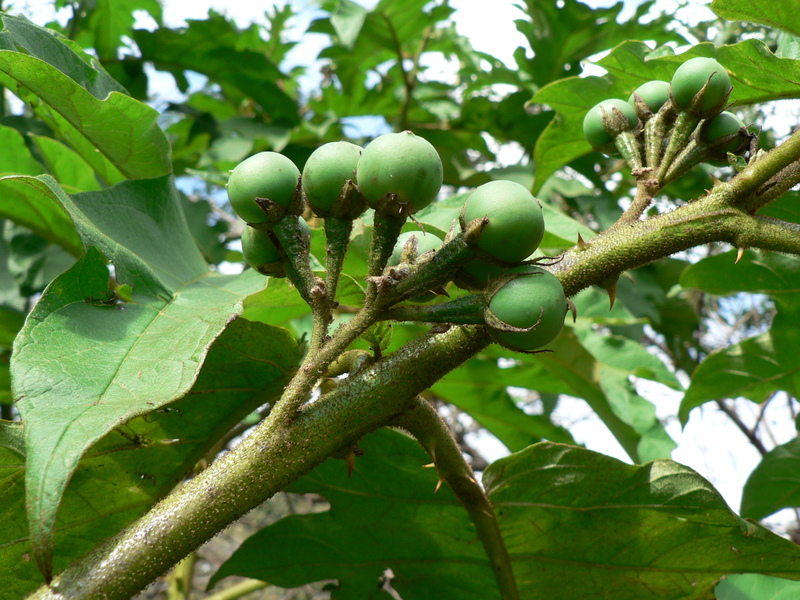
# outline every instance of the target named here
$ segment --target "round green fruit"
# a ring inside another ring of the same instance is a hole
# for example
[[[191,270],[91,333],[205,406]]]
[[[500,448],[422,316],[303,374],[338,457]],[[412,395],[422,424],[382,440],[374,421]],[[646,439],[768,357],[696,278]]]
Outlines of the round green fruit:
[[[388,262],[388,266],[396,266],[400,263],[403,248],[410,238],[416,237],[417,243],[417,257],[431,250],[437,250],[442,247],[443,241],[437,236],[429,232],[424,233],[420,231],[409,231],[400,234],[396,243],[392,254]]]
[[[584,135],[587,141],[593,148],[597,148],[613,142],[614,138],[606,129],[603,122],[603,112],[611,116],[614,108],[618,109],[627,119],[630,127],[632,128],[638,123],[638,117],[636,112],[630,104],[620,99],[608,99],[597,104],[586,113],[583,123],[583,129]]]
[[[635,95],[639,96],[653,113],[658,112],[663,105],[669,100],[669,95],[670,83],[663,81],[654,80],[641,85],[634,92],[628,99],[628,103],[635,108]]]
[[[745,127],[743,121],[733,114],[727,111],[723,111],[709,122],[706,131],[707,142],[713,142],[721,138],[739,133],[741,129]],[[736,152],[742,141],[741,137],[736,137],[728,145],[723,148],[715,148],[715,153],[719,153]]]
[[[488,216],[489,222],[481,232],[476,246],[492,257],[504,262],[515,263],[525,259],[537,249],[543,238],[545,227],[541,206],[538,201],[523,185],[510,181],[493,181],[477,187],[468,197],[462,210],[463,219],[467,223],[477,218]]]
[[[389,133],[375,138],[363,151],[357,167],[357,180],[360,191],[374,209],[385,195],[391,193],[396,195],[398,202],[408,207],[411,213],[416,212],[427,206],[436,198],[443,181],[443,168],[441,160],[435,148],[426,140],[408,131],[400,133]]]
[[[346,181],[355,179],[355,172],[363,150],[360,146],[344,141],[325,144],[316,149],[307,160],[302,173],[302,185],[309,204],[316,214],[323,217],[328,216],[332,206],[339,196]]]
[[[274,152],[261,152],[246,159],[232,170],[227,186],[228,197],[233,210],[244,220],[249,223],[265,223],[268,219],[256,202],[256,198],[266,198],[286,209],[293,199],[300,173],[297,167],[289,158]]]
[[[710,110],[725,101],[732,87],[730,78],[725,68],[713,59],[702,57],[697,57],[689,60],[680,65],[673,76],[671,82],[671,89],[674,100],[681,107],[686,107],[697,93],[708,83],[699,111],[705,111]]]
[[[267,231],[256,229],[248,225],[244,230],[241,237],[242,251],[245,262],[252,268],[259,272],[264,273],[264,267],[273,263],[279,262],[281,258],[277,247],[269,236]]]
[[[499,319],[509,325],[519,328],[526,328],[536,325],[535,329],[528,332],[511,332],[489,327],[489,333],[496,342],[507,348],[515,350],[530,351],[541,348],[555,339],[562,330],[567,310],[567,305],[563,287],[557,278],[549,272],[538,267],[519,267],[511,270],[521,273],[519,277],[511,280],[494,293],[489,303],[489,310]]]

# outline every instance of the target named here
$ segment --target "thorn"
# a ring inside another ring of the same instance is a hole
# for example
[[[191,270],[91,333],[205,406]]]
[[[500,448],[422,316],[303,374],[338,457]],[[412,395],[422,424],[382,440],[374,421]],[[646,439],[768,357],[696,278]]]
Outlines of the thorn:
[[[348,473],[348,478],[350,478],[354,469],[356,457],[356,453],[352,451],[344,458],[347,465]]]
[[[746,248],[742,247],[741,246],[738,250],[737,255],[735,262],[735,264],[738,264],[739,262],[743,257],[746,250]]]
[[[610,304],[609,310],[613,309],[615,302],[617,290],[617,286],[619,279],[618,275],[613,277],[613,278],[605,281],[599,285],[608,293]]]
[[[422,466],[424,468],[433,468],[436,466],[433,462]]]
[[[578,233],[578,239],[576,245],[576,246],[578,250],[582,250],[586,248],[588,244],[584,241],[580,233]]]
[[[437,493],[441,487],[441,486],[444,481],[445,480],[440,477],[435,488],[434,493]]]

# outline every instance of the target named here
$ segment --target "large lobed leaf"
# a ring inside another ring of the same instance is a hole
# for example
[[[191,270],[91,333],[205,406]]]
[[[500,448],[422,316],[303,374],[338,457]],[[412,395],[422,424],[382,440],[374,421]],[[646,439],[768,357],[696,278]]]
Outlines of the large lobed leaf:
[[[107,183],[114,183],[123,178],[152,178],[171,172],[170,150],[168,140],[157,123],[158,111],[132,98],[92,59],[56,33],[34,25],[25,18],[3,15],[4,28],[0,35],[0,80],[25,101],[89,163]]]
[[[800,548],[731,512],[711,485],[691,469],[664,459],[636,467],[588,450],[560,444],[540,443],[492,464],[484,473],[484,482],[496,511],[521,596],[526,600],[573,600],[606,596],[619,600],[709,598],[718,579],[729,573],[761,573],[800,580]],[[420,468],[426,458],[413,441],[395,432],[381,431],[362,440],[365,455],[357,459],[353,477],[348,480],[344,464],[330,460],[294,485],[291,491],[322,494],[331,502],[330,512],[292,516],[267,527],[251,537],[212,578],[212,584],[229,575],[245,575],[289,587],[330,578],[339,579],[332,598],[340,599],[378,597],[382,572],[391,568],[391,584],[405,600],[497,597],[497,589],[466,515],[446,488],[434,494],[435,473]]]
[[[236,277],[209,272],[188,229],[169,177],[159,179],[129,181],[100,192],[90,192],[69,196],[60,191],[59,200],[70,215],[88,251],[74,266],[51,284],[33,310],[15,343],[12,365],[13,390],[26,426],[27,461],[26,484],[29,523],[35,556],[45,574],[51,571],[54,520],[66,485],[86,450],[110,431],[128,421],[183,396],[193,385],[211,344],[237,314],[242,313],[244,298],[264,286],[264,278],[251,271]],[[108,288],[109,273],[96,246],[113,262],[118,282],[133,286],[133,302],[115,304]]]
[[[435,493],[437,478],[436,470],[422,468],[429,460],[417,443],[404,434],[385,430],[370,434],[358,444],[365,454],[358,458],[351,479],[343,462],[331,459],[291,486],[287,491],[322,494],[331,503],[330,510],[322,513],[291,516],[263,529],[248,539],[212,577],[211,585],[229,575],[244,575],[285,587],[293,587],[319,580],[335,578],[340,583],[331,596],[338,600],[360,600],[380,596],[381,578],[387,568],[393,572],[391,584],[405,600],[490,600],[499,597],[486,554],[466,513],[446,486]]]
[[[776,2],[772,0],[712,0],[711,9],[719,16],[730,21],[747,21],[783,30],[796,36],[800,36],[800,15],[792,3]]]
[[[627,465],[615,459],[583,449],[558,444],[542,443],[496,462],[484,472],[484,483],[495,507],[512,561],[521,597],[530,600],[573,600],[597,597],[612,597],[616,600],[653,599],[711,599],[713,587],[722,576],[732,573],[760,573],[800,580],[800,548],[754,523],[737,518],[710,484],[691,469],[665,459],[639,466]]]
[[[251,411],[279,395],[300,358],[300,350],[294,339],[284,330],[240,319],[231,324],[215,341],[191,390],[180,400],[114,428],[88,450],[78,466],[65,493],[55,526],[58,550],[54,569],[61,570],[99,541],[131,522],[174,486],[218,442],[219,438]],[[24,440],[19,423],[0,422],[0,587],[9,598],[20,598],[40,585],[42,577],[31,558],[32,549],[25,516],[24,471]]]

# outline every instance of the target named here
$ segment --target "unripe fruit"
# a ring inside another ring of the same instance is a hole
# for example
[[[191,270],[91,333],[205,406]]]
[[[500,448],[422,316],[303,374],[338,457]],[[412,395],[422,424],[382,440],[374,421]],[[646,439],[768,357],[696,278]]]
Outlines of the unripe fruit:
[[[299,170],[289,158],[274,152],[261,152],[246,159],[232,170],[227,186],[228,196],[233,210],[244,220],[249,223],[265,223],[268,219],[256,202],[256,198],[266,198],[287,209],[293,198],[300,174]]]
[[[635,103],[635,95],[639,96],[653,113],[658,112],[663,105],[669,100],[669,95],[670,83],[663,81],[654,80],[643,84],[637,88],[627,101],[633,108]]]
[[[603,110],[611,118],[615,107],[625,116],[631,129],[638,123],[638,117],[635,111],[631,105],[624,101],[619,99],[608,99],[597,104],[588,111],[584,118],[583,125],[583,129],[584,135],[587,141],[593,148],[597,148],[613,142],[614,138],[611,133],[607,131],[603,122]]]
[[[727,97],[732,87],[729,75],[722,65],[713,59],[702,57],[697,57],[689,60],[680,65],[673,76],[671,82],[671,89],[674,100],[680,107],[686,107],[697,93],[705,86],[708,80],[708,86],[705,91],[699,111],[706,111],[713,108],[723,102]]]
[[[489,333],[494,340],[505,347],[516,350],[530,351],[538,349],[553,341],[562,330],[567,310],[567,304],[562,285],[556,277],[546,270],[536,267],[519,267],[511,270],[523,273],[504,285],[493,295],[489,303],[489,310],[499,319],[509,325],[520,328],[526,328],[536,325],[535,329],[528,332],[511,332],[489,327]]]
[[[323,217],[328,216],[330,209],[339,196],[346,181],[355,179],[355,173],[362,151],[361,147],[346,141],[339,141],[325,144],[316,149],[308,159],[302,173],[302,185],[309,204],[316,214]]]
[[[494,181],[479,186],[468,197],[462,210],[463,220],[467,223],[477,218],[488,216],[490,221],[481,232],[477,242],[477,247],[498,260],[510,263],[516,263],[526,258],[537,249],[543,238],[545,229],[541,206],[538,201],[523,185],[510,181]]]
[[[440,157],[434,147],[426,140],[408,131],[400,133],[393,133],[382,135],[373,140],[363,151],[357,167],[357,182],[362,193],[372,207],[376,207],[379,200],[389,193],[395,194],[398,202],[406,205],[411,213],[416,212],[427,206],[436,198],[443,181],[443,168]]]
[[[244,229],[241,239],[243,258],[250,267],[262,274],[274,276],[283,276],[283,269],[278,265],[273,264],[281,262],[281,256],[277,247],[270,237],[267,231],[254,228],[248,225]],[[304,219],[300,218],[299,223],[305,235],[310,236],[310,228]],[[268,265],[274,265],[270,269]]]
[[[388,266],[395,266],[400,265],[403,248],[411,237],[416,237],[417,243],[417,257],[431,250],[437,250],[442,247],[443,241],[433,233],[417,231],[409,231],[400,234],[396,243],[392,254],[388,262]]]
[[[723,111],[709,122],[705,131],[707,142],[713,142],[723,137],[739,133],[741,129],[745,127],[744,123],[735,115],[727,111]],[[735,152],[741,144],[742,140],[740,136],[732,140],[728,145],[723,148],[716,148],[714,153],[720,153]]]
[[[246,226],[241,236],[242,251],[245,262],[252,268],[262,273],[260,267],[280,261],[280,255],[278,249],[269,236],[267,231],[258,230],[250,226]]]

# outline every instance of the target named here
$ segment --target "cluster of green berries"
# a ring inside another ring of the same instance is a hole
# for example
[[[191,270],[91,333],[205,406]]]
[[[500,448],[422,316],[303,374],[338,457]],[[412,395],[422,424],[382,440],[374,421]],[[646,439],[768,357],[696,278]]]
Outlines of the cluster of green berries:
[[[325,144],[312,153],[301,172],[289,158],[274,152],[263,152],[246,159],[231,172],[227,188],[231,206],[247,224],[241,240],[245,262],[264,275],[292,277],[298,271],[285,267],[296,260],[296,248],[308,248],[309,228],[301,214],[306,203],[317,216],[325,220],[330,249],[331,222],[352,222],[369,207],[375,210],[374,236],[378,235],[380,218],[400,223],[434,201],[443,183],[443,167],[438,153],[428,141],[409,132],[382,135],[363,148],[345,141]],[[508,181],[495,181],[477,187],[467,198],[460,215],[460,227],[454,226],[444,241],[432,232],[410,231],[401,234],[399,228],[391,235],[379,273],[390,281],[420,281],[403,294],[391,298],[391,302],[425,303],[435,298],[448,280],[473,293],[475,300],[468,311],[477,311],[477,322],[485,323],[492,337],[504,346],[521,351],[533,351],[553,341],[562,329],[568,305],[560,281],[546,269],[527,261],[545,236],[541,205],[524,186]],[[290,249],[285,242],[299,236],[303,243]],[[288,218],[292,224],[291,235],[280,228]],[[373,255],[380,245],[373,240]],[[430,308],[446,307],[447,301]]]
[[[730,77],[723,66],[711,58],[695,57],[681,64],[670,81],[650,81],[637,88],[626,101],[621,99],[610,99],[600,102],[588,111],[583,122],[584,137],[593,148],[607,154],[621,153],[633,168],[646,167],[656,171],[661,179],[673,179],[699,162],[710,162],[714,164],[727,164],[728,152],[736,154],[745,150],[748,137],[744,123],[734,114],[725,110],[732,88]]]

